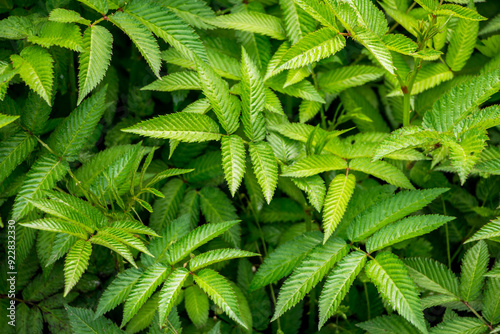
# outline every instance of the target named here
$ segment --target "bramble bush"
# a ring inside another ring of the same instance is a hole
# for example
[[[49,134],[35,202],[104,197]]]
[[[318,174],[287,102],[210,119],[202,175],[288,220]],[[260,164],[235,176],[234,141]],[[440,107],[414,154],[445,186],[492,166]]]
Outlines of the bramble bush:
[[[0,234],[2,242],[0,266],[1,333],[356,333],[435,334],[500,332],[500,105],[500,2],[491,0],[167,0],[0,0]],[[15,328],[6,315],[12,299],[16,301]],[[9,272],[16,272],[15,297],[10,291]]]

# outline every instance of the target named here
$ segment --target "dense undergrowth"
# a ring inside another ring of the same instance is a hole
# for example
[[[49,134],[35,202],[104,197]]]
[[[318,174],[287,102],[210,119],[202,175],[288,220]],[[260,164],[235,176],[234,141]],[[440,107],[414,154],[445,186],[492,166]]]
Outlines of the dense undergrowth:
[[[339,333],[500,333],[500,129],[500,2],[492,0],[254,0],[78,0],[0,0],[0,232],[2,248],[0,252],[0,332],[5,333]],[[16,301],[15,328],[8,308],[12,301]],[[12,271],[15,277],[15,294],[9,290]]]

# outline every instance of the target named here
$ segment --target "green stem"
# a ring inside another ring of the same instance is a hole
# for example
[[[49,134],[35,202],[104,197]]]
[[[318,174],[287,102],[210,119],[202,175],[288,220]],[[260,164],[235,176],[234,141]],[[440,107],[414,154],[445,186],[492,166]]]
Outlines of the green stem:
[[[366,282],[363,282],[364,288],[365,297],[367,306],[367,312],[368,320],[372,319],[371,318],[370,307],[370,301],[367,288]]]
[[[490,331],[494,329],[492,325],[487,322],[477,311],[473,308],[472,307],[468,302],[464,301],[462,301],[470,310],[473,314],[485,324],[486,324]]]

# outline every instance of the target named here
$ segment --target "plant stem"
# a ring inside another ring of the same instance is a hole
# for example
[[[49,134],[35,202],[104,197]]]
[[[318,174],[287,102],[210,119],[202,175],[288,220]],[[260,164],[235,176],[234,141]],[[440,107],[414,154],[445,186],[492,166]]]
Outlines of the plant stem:
[[[367,306],[367,312],[368,320],[372,319],[371,318],[370,307],[370,302],[367,287],[366,282],[363,282],[364,288],[365,297]]]
[[[465,305],[470,309],[473,314],[485,324],[486,324],[490,331],[494,329],[493,326],[488,323],[477,311],[473,308],[472,307],[468,302],[464,301],[462,301],[464,304]]]

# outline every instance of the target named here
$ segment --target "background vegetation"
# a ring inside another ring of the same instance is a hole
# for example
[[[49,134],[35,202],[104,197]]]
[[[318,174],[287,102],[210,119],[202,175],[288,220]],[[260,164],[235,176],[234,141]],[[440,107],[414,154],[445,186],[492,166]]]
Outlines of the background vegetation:
[[[0,0],[0,235],[2,242],[0,266],[1,333],[360,333],[494,333],[500,331],[500,219],[500,106],[500,5],[499,1],[435,0],[133,0],[54,0],[50,1]],[[7,272],[16,270],[16,329],[7,324],[8,289]],[[9,258],[9,219],[16,221],[16,258]]]

